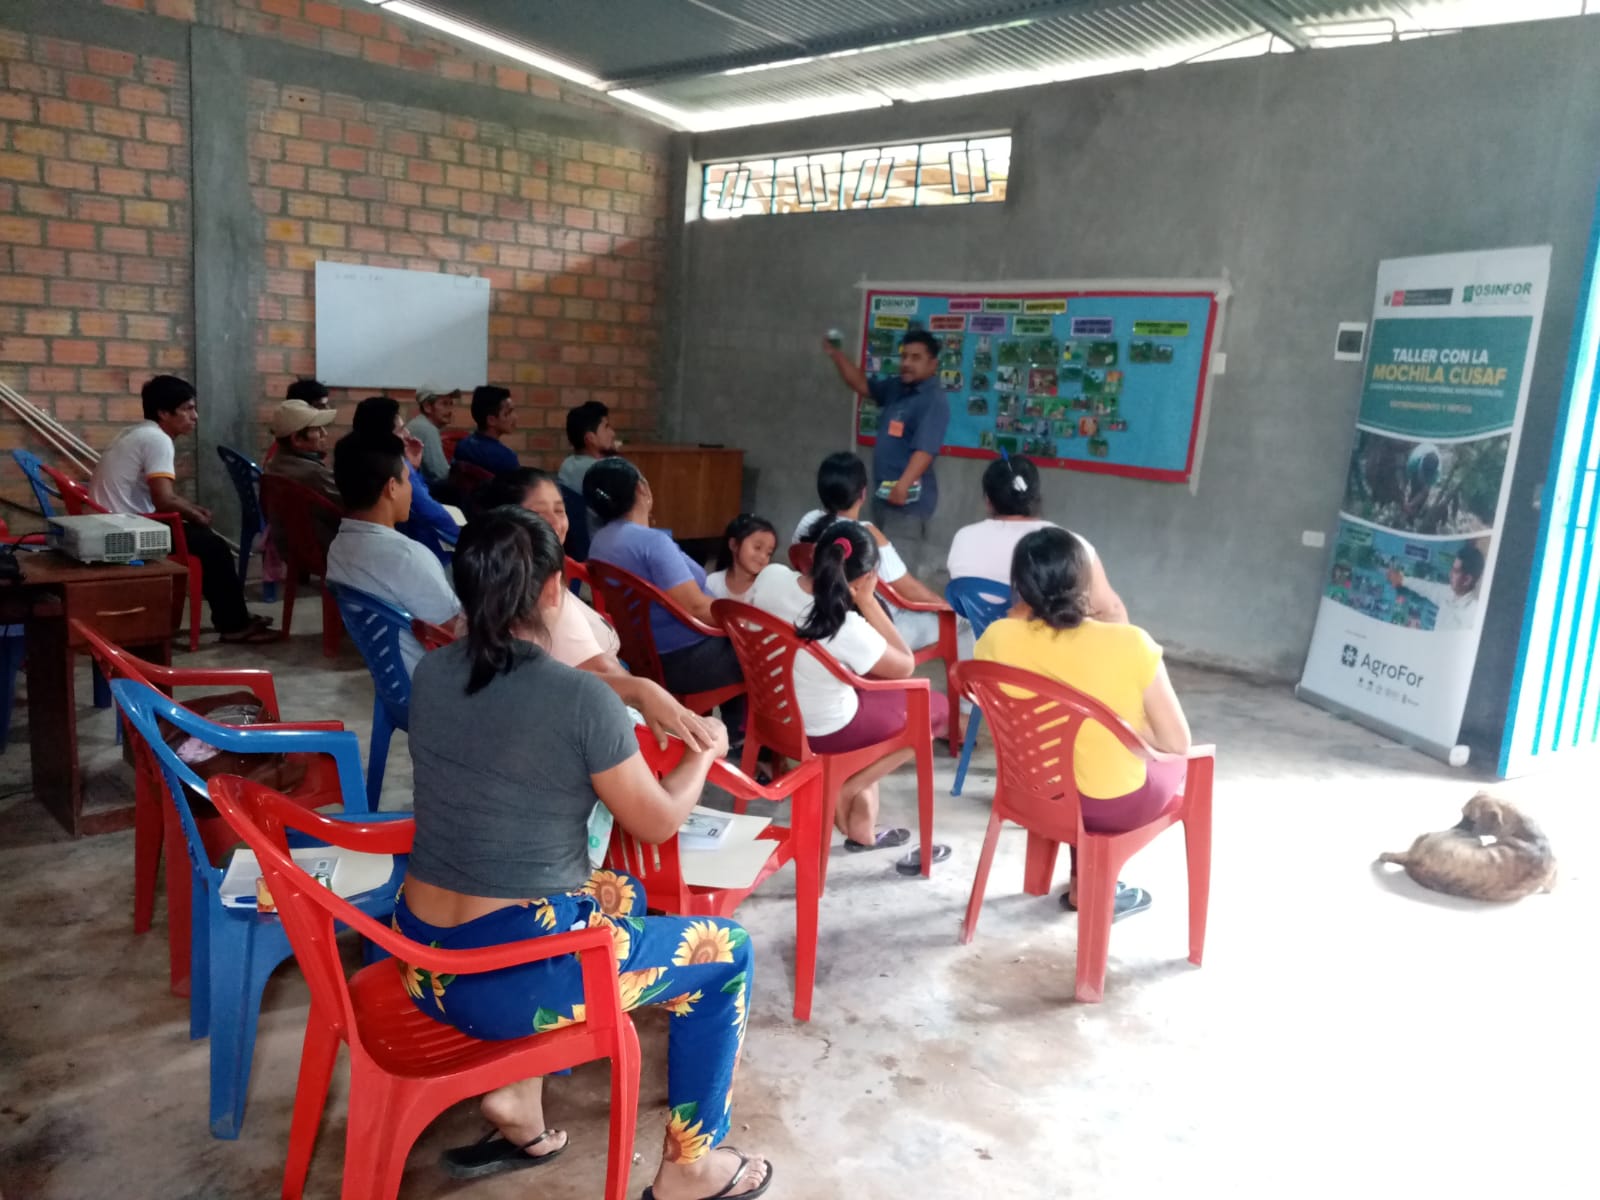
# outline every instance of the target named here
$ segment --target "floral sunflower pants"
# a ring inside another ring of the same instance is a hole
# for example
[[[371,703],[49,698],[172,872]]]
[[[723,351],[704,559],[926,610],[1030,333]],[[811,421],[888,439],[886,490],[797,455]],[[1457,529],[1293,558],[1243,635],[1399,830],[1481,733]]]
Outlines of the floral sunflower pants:
[[[732,1078],[746,1028],[753,963],[748,933],[733,920],[644,915],[644,886],[631,876],[601,869],[578,890],[522,902],[453,928],[437,927],[416,919],[406,906],[402,888],[392,923],[403,936],[444,949],[477,949],[585,927],[608,926],[614,937],[623,1007],[660,1006],[669,1012],[668,1094],[671,1105],[663,1160],[674,1163],[694,1162],[723,1140],[730,1123]],[[567,956],[474,975],[436,975],[400,962],[407,989],[419,1009],[471,1036],[491,1040],[513,1039],[579,1022],[585,1014],[578,958]]]

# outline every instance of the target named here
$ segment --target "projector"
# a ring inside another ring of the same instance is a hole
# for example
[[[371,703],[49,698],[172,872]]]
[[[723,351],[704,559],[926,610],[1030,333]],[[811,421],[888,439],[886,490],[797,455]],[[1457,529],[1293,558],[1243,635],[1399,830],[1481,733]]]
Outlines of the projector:
[[[120,514],[87,514],[49,518],[46,543],[52,548],[78,561],[124,563],[131,561],[166,557],[171,551],[171,532],[167,525],[139,516]]]

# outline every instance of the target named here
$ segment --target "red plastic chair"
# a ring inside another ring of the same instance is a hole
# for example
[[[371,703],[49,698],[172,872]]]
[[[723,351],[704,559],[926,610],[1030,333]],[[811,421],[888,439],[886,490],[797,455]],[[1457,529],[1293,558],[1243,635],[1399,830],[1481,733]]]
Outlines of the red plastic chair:
[[[578,561],[568,556],[564,560],[563,570],[564,576],[570,583],[579,583],[592,586],[586,563]]]
[[[286,828],[296,828],[334,846],[382,854],[409,854],[414,836],[414,821],[336,822],[310,812],[257,783],[227,777],[212,781],[214,801],[232,827],[256,855],[311,994],[282,1193],[283,1200],[300,1200],[341,1041],[349,1045],[351,1074],[342,1200],[392,1200],[397,1196],[408,1152],[421,1132],[440,1112],[462,1101],[510,1084],[609,1057],[612,1088],[606,1200],[624,1200],[630,1173],[639,1090],[640,1051],[633,1024],[623,1011],[612,934],[603,927],[551,935],[479,950],[453,951],[424,946],[375,921],[306,875],[288,856]],[[480,973],[576,953],[582,970],[585,1019],[559,1029],[511,1041],[476,1040],[432,1018],[414,1006],[395,961],[381,960],[347,978],[335,937],[335,921],[352,928],[403,963],[440,977]]]
[[[494,473],[476,464],[454,459],[452,447],[451,467],[448,479],[461,493],[470,495],[495,479]]]
[[[769,825],[758,837],[773,842],[773,849],[756,879],[747,887],[735,889],[692,887],[684,882],[677,838],[655,845],[642,842],[615,825],[606,866],[631,874],[644,884],[648,909],[676,915],[730,917],[745,898],[791,860],[796,868],[796,941],[794,1017],[802,1022],[810,1019],[815,980],[818,928],[818,904],[821,887],[818,844],[822,836],[822,761],[813,759],[764,788],[743,771],[720,759],[713,763],[707,781],[735,796],[742,806],[752,798],[777,802],[790,797],[790,826]],[[683,743],[673,738],[663,750],[643,726],[638,734],[641,752],[658,778],[676,767],[685,752]]]
[[[1209,896],[1215,747],[1195,746],[1185,755],[1164,754],[1149,747],[1127,724],[1101,702],[1056,681],[1018,668],[991,662],[969,662],[960,669],[964,694],[982,709],[996,744],[998,772],[993,808],[960,937],[964,945],[973,937],[1001,827],[1008,819],[1029,830],[1024,889],[1030,895],[1049,894],[1059,847],[1064,841],[1077,849],[1078,940],[1075,997],[1082,1002],[1099,1002],[1103,996],[1117,879],[1123,864],[1164,830],[1181,821],[1185,832],[1189,886],[1189,962],[1201,964]],[[1076,740],[1086,721],[1105,727],[1129,751],[1150,763],[1188,759],[1187,777],[1179,802],[1149,824],[1121,834],[1094,833],[1084,828],[1072,762]]]
[[[457,639],[449,629],[417,618],[412,619],[412,633],[422,645],[425,651],[431,651],[451,644]]]
[[[170,987],[177,996],[189,994],[192,911],[191,882],[184,836],[175,813],[167,813],[166,787],[153,754],[129,721],[119,714],[135,771],[134,862],[134,933],[147,933],[153,923],[157,879],[165,856]],[[76,618],[71,623],[106,680],[130,679],[170,695],[174,687],[211,687],[252,694],[261,705],[261,724],[276,728],[343,730],[343,722],[331,721],[283,725],[271,672],[255,669],[176,669],[136,658]],[[295,803],[312,809],[344,803],[336,765],[324,755],[303,755],[305,776],[289,795]],[[237,839],[219,817],[197,808],[194,818],[212,862],[218,862]]]
[[[299,578],[304,573],[322,578],[323,655],[330,658],[337,656],[343,623],[336,602],[326,585],[327,554],[320,540],[317,512],[333,518],[335,523],[344,516],[342,510],[312,490],[281,476],[264,473],[261,482],[261,499],[263,511],[269,522],[283,532],[287,572],[284,580],[282,638],[286,640],[291,636],[292,616]]]
[[[659,589],[614,565],[591,558],[585,564],[597,610],[613,624],[620,642],[620,657],[633,675],[649,679],[667,688],[650,621],[652,605],[659,605],[675,620],[704,637],[725,637],[723,629],[699,621]],[[723,703],[746,692],[746,685],[742,682],[710,690],[676,695],[679,702],[697,714],[707,714]]]
[[[187,572],[187,598],[190,614],[189,647],[191,653],[198,650],[200,642],[203,584],[202,563],[189,553],[181,515],[174,512],[153,512],[139,515],[169,526],[172,547],[169,557],[183,565]],[[107,512],[93,501],[85,484],[69,478],[55,468],[41,463],[41,468],[56,486],[68,515]],[[181,627],[185,595],[181,591],[174,594],[172,623],[174,631]]]
[[[472,431],[465,429],[448,429],[440,431],[440,437],[443,453],[447,462],[453,462],[457,445]]]
[[[739,658],[749,686],[749,704],[742,767],[747,774],[753,771],[762,746],[803,765],[819,758],[823,764],[823,814],[819,851],[821,884],[825,886],[834,819],[842,784],[853,774],[888,755],[906,748],[913,749],[917,768],[921,874],[929,877],[933,858],[933,770],[930,713],[931,686],[926,679],[872,680],[856,676],[815,643],[802,640],[790,624],[755,607],[732,600],[717,600],[712,606]],[[808,652],[841,682],[863,691],[901,691],[906,694],[907,722],[901,732],[883,742],[843,754],[816,754],[809,745],[793,690],[793,668],[796,654]],[[773,787],[783,786],[786,776],[774,781]]]
[[[946,682],[945,692],[949,705],[948,747],[951,756],[959,756],[962,739],[960,706],[957,696],[956,668],[958,662],[957,613],[945,602],[921,602],[908,599],[880,577],[876,587],[876,594],[896,607],[910,611],[933,612],[938,615],[939,636],[933,643],[913,651],[914,663],[919,665],[938,658],[943,663]],[[788,555],[792,567],[800,573],[809,575],[814,558],[815,543],[797,542],[789,546]]]

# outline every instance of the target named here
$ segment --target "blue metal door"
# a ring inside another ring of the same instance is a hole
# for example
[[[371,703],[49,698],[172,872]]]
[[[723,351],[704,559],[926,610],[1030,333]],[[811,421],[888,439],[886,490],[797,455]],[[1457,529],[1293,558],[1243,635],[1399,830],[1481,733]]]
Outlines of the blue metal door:
[[[1600,231],[1600,212],[1598,208],[1589,249],[1549,471],[1544,486],[1539,536],[1510,703],[1501,743],[1499,775],[1521,775],[1559,752],[1594,746],[1600,739],[1600,672],[1592,667],[1600,641],[1600,437],[1596,408],[1600,395]]]

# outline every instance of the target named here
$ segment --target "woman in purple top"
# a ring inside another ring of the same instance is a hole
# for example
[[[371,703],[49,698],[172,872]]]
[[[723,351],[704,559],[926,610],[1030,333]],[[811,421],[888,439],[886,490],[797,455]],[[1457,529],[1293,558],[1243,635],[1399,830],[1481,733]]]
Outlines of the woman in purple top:
[[[586,507],[603,522],[590,541],[589,557],[620,568],[657,587],[696,619],[714,625],[711,613],[712,596],[705,590],[706,571],[679,548],[667,532],[649,527],[653,500],[651,489],[636,467],[619,456],[599,460],[584,476],[583,491]],[[743,675],[731,644],[727,638],[705,636],[676,620],[658,605],[651,605],[651,626],[667,689],[676,694],[705,691],[740,683]],[[739,697],[722,705],[721,713],[733,741],[739,741],[743,727],[744,699]]]

